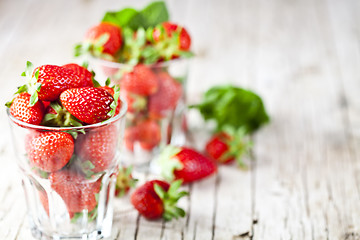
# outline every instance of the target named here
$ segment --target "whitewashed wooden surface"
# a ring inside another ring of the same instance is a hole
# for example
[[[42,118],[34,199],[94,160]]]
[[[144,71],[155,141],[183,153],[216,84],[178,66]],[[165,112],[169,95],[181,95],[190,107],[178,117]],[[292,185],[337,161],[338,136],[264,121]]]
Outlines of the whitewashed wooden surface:
[[[188,0],[176,1],[167,1],[173,21],[185,24],[193,38],[193,49],[197,56],[192,63],[187,91],[190,99],[196,100],[199,94],[215,84],[228,82],[252,89],[261,95],[272,118],[272,122],[254,136],[254,146],[249,171],[241,171],[232,166],[221,166],[218,176],[187,186],[191,196],[181,202],[188,212],[187,218],[167,223],[161,221],[151,222],[139,217],[124,198],[118,205],[114,221],[114,239],[187,239],[191,240],[214,239],[325,239],[360,239],[360,4],[358,0]],[[72,61],[72,45],[81,39],[86,29],[99,21],[104,11],[131,5],[135,7],[143,7],[148,1],[122,1],[80,0],[66,1],[16,0],[0,0],[0,104],[11,98],[14,87],[21,84],[22,80],[19,76],[25,65],[26,60],[30,60],[36,65],[47,63],[62,64]],[[4,107],[0,114],[0,239],[31,239],[25,218],[26,207],[17,171]],[[204,138],[193,134],[197,147],[201,148]],[[196,121],[191,124],[193,132],[202,125]],[[192,112],[191,116],[196,120],[196,113]]]

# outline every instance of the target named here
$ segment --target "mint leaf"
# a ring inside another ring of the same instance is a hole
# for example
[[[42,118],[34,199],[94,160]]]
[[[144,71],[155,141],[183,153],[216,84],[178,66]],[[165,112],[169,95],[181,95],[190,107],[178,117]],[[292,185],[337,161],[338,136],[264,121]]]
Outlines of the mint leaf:
[[[246,132],[251,133],[260,128],[261,126],[269,121],[269,117],[265,109],[262,99],[254,92],[230,85],[218,86],[213,87],[206,92],[203,97],[203,101],[199,104],[190,107],[196,108],[199,110],[205,120],[214,120],[217,124],[217,130],[221,130],[229,126],[237,129],[241,127],[245,128]]]
[[[107,22],[112,23],[122,28],[128,27],[133,30],[137,30],[139,28],[143,28],[154,27],[158,24],[169,20],[169,14],[166,6],[163,1],[157,1],[150,4],[140,11],[138,11],[132,8],[125,8],[120,10],[116,12],[106,12],[103,18],[102,17],[102,22]]]
[[[169,14],[166,6],[164,2],[162,1],[156,1],[158,2],[153,2],[143,9],[140,13],[146,21],[147,26],[142,26],[145,28],[151,27],[155,27],[156,25],[169,20]]]
[[[132,8],[126,8],[116,12],[109,12],[105,13],[104,18],[103,16],[102,22],[108,22],[113,23],[119,26],[119,27],[123,27],[128,26],[129,22],[134,16],[138,14],[138,11]]]

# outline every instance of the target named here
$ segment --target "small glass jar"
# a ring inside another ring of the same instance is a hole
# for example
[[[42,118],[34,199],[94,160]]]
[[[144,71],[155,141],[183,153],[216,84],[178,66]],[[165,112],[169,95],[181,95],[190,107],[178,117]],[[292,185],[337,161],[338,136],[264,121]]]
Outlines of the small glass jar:
[[[139,94],[136,88],[133,92],[124,87],[125,81],[128,81],[126,73],[136,72],[138,65],[134,67],[130,65],[107,61],[97,58],[89,57],[89,66],[96,73],[96,78],[102,83],[109,78],[112,83],[120,86],[120,95],[128,102],[128,112],[126,116],[126,123],[124,139],[124,156],[123,161],[127,164],[138,166],[147,165],[156,155],[161,147],[169,143],[179,145],[185,144],[186,122],[186,85],[188,74],[189,63],[190,59],[178,59],[142,66],[147,68],[146,73],[148,78],[152,78],[156,77],[158,85],[156,91],[151,94]]]
[[[13,117],[7,108],[7,114],[9,119],[17,162],[22,174],[22,183],[25,193],[31,232],[36,239],[100,239],[111,235],[113,212],[113,202],[117,169],[118,168],[125,123],[126,104],[124,103],[119,114],[103,122],[79,127],[51,127],[28,124]]]

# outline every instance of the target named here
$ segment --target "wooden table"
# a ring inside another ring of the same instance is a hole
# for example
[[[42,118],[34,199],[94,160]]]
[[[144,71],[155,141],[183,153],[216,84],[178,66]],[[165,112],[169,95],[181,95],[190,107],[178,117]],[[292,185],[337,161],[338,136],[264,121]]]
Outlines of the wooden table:
[[[148,221],[138,215],[128,203],[128,199],[119,200],[114,220],[114,239],[271,239],[360,239],[360,44],[360,0],[228,0],[216,1],[202,0],[167,1],[173,21],[186,25],[193,38],[193,47],[196,57],[192,62],[187,92],[189,97],[195,101],[200,94],[213,85],[228,82],[254,90],[262,96],[272,119],[270,124],[254,135],[254,146],[247,172],[232,166],[221,166],[218,175],[185,187],[191,194],[180,203],[187,210],[187,216],[183,219],[166,223],[161,221]],[[80,1],[0,0],[0,102],[4,103],[11,98],[13,90],[24,81],[20,76],[28,59],[36,65],[48,63],[63,64],[73,61],[72,54],[73,45],[81,39],[86,29],[98,22],[105,11],[131,5],[140,8],[148,1],[118,1],[84,0]],[[31,239],[25,215],[26,211],[25,203],[16,166],[6,115],[4,108],[0,115],[1,136],[0,141],[0,239]],[[191,129],[199,150],[203,147],[205,139],[196,134],[202,123],[194,112],[190,112]]]

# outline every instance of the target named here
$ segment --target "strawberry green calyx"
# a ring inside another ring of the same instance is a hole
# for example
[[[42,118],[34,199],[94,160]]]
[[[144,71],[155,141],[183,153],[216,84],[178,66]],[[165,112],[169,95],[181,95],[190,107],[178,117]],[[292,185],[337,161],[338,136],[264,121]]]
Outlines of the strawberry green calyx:
[[[137,183],[138,179],[134,179],[132,176],[132,166],[128,166],[130,167],[120,167],[116,181],[116,185],[115,194],[117,197],[121,197],[124,196],[129,189],[135,187],[136,183]]]
[[[127,64],[134,65],[134,66],[140,62],[141,58],[142,51],[146,44],[146,33],[144,28],[140,28],[136,31],[134,31],[130,28],[124,28],[123,31],[124,40],[124,44],[123,53],[121,57],[120,62],[126,62]]]
[[[179,191],[179,189],[182,183],[182,180],[179,180],[172,182],[167,192],[159,185],[154,183],[154,189],[157,195],[159,196],[163,203],[164,209],[163,215],[162,215],[165,220],[168,221],[174,218],[178,219],[180,217],[184,217],[185,215],[185,211],[181,208],[177,207],[176,205],[179,199],[189,194],[185,191]]]
[[[87,211],[80,212],[74,213],[72,217],[71,218],[71,223],[75,223],[80,219],[84,217],[84,215],[87,215],[88,222],[91,222],[96,219],[97,215],[97,205],[94,209],[89,212]],[[95,196],[97,195],[99,194],[95,194]]]
[[[31,96],[29,106],[34,106],[38,100],[38,91],[39,93],[41,87],[41,83],[38,82],[39,70],[37,69],[33,75],[34,68],[33,64],[29,61],[27,61],[25,71],[20,75],[26,77],[27,82],[26,84],[19,87],[17,92],[14,94],[18,94],[24,92],[28,92]]]
[[[110,39],[110,35],[107,33],[100,35],[95,41],[91,41],[87,40],[82,43],[76,44],[74,50],[74,56],[76,57],[88,54],[89,53],[95,57],[101,58],[103,59],[112,61],[115,58],[111,55],[103,52],[105,43]]]
[[[118,100],[120,96],[120,88],[117,84],[115,87],[114,85],[114,93],[113,97],[114,99],[110,106],[111,107],[111,111],[108,114],[108,116],[113,117],[115,114],[118,103]]]
[[[220,161],[227,161],[225,160],[231,157],[234,157],[239,167],[244,168],[246,168],[246,164],[242,160],[244,155],[248,155],[253,145],[251,141],[246,138],[247,136],[247,132],[245,128],[240,128],[236,130],[234,128],[226,126],[223,130],[229,137],[230,138],[225,139],[226,142],[229,147],[228,151],[225,153],[220,157]]]
[[[175,157],[181,150],[181,148],[170,145],[168,145],[162,150],[160,155],[159,156],[156,160],[156,164],[161,168],[161,174],[166,180],[171,181],[175,179],[174,172],[176,170],[180,170],[183,168],[183,164]]]
[[[58,103],[56,102],[50,102],[50,107],[55,111],[45,114],[42,124],[43,125],[48,126],[69,127],[69,126],[76,127],[83,126],[82,124],[63,107]]]

